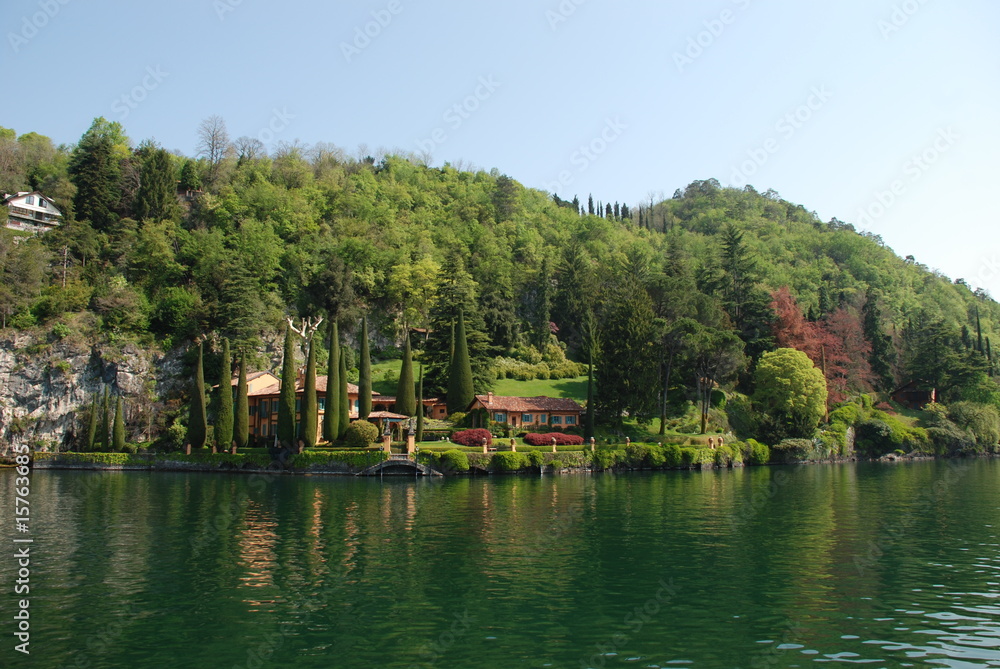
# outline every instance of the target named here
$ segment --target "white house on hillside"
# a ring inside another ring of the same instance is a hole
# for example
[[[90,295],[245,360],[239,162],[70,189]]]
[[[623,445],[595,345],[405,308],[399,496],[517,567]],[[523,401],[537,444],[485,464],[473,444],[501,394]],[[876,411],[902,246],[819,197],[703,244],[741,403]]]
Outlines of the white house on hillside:
[[[14,195],[5,195],[2,204],[7,207],[8,220],[5,226],[10,229],[28,232],[35,234],[43,233],[59,226],[62,213],[55,205],[53,200],[36,191],[32,192],[20,192]]]

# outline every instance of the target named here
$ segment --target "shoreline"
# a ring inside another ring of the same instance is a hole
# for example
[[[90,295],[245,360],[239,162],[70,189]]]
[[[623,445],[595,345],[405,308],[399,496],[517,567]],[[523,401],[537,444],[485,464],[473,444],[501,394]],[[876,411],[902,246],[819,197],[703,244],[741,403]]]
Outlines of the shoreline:
[[[261,466],[246,461],[238,465],[229,461],[205,462],[202,458],[208,455],[138,454],[35,453],[31,463],[32,471],[77,471],[203,473],[303,476],[335,476],[350,477],[359,476],[370,467],[331,461],[300,467]],[[559,461],[560,468],[554,470],[548,463],[509,471],[491,469],[483,463],[476,463],[467,471],[437,471],[445,477],[524,476],[617,473],[693,471],[707,471],[776,466],[842,464],[857,462],[897,463],[991,457],[990,454],[968,455],[948,457],[922,454],[905,456],[891,454],[880,458],[863,458],[855,455],[830,459],[748,465],[741,463],[720,464],[707,462],[677,466],[615,466],[607,468],[594,468],[591,463],[568,466]],[[89,456],[121,455],[123,462],[98,462]],[[381,475],[392,478],[419,478],[420,474],[414,473],[390,473]],[[565,452],[551,455],[582,455],[582,452]],[[14,467],[0,462],[0,469]],[[379,477],[378,473],[368,477]]]

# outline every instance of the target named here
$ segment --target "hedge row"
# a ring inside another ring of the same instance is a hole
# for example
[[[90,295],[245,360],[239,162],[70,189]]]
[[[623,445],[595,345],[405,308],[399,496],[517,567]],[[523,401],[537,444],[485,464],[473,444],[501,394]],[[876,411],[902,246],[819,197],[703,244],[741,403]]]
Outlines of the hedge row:
[[[534,433],[529,433],[524,436],[524,441],[529,444],[535,446],[540,446],[551,445],[555,439],[556,445],[561,445],[578,446],[584,443],[583,437],[559,432],[544,433],[546,434]]]
[[[487,429],[474,429],[464,430],[456,432],[451,435],[451,441],[455,443],[469,447],[481,447],[485,438],[487,445],[492,445],[492,435]]]

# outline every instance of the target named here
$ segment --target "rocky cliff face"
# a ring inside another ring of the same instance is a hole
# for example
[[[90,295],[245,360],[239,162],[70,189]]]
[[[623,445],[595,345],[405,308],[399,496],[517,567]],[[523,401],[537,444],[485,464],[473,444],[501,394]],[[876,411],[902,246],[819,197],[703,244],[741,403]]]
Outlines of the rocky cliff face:
[[[12,444],[26,443],[39,450],[56,450],[70,444],[85,427],[80,424],[81,410],[90,404],[94,396],[107,390],[111,396],[122,395],[125,401],[131,439],[138,439],[149,430],[157,408],[163,408],[163,399],[178,395],[179,381],[183,379],[182,351],[174,351],[165,355],[140,349],[132,344],[117,348],[111,346],[91,345],[68,339],[58,341],[38,340],[36,336],[23,333],[10,333],[0,344],[0,452]]]

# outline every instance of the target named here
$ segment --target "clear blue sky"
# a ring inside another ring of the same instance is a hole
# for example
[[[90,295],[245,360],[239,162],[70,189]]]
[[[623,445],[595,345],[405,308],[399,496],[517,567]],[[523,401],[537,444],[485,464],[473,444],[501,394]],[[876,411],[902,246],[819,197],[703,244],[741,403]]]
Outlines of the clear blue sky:
[[[1000,4],[983,0],[845,0],[835,3],[720,0],[709,2],[574,0],[510,0],[500,3],[381,0],[331,3],[312,0],[181,0],[137,3],[102,0],[7,0],[0,9],[4,35],[2,63],[11,86],[0,125],[50,135],[58,144],[75,142],[96,115],[122,121],[134,141],[152,137],[167,148],[194,155],[198,122],[215,113],[225,118],[231,136],[254,135],[269,141],[331,142],[353,153],[398,149],[431,153],[432,161],[499,169],[530,187],[633,204],[671,192],[695,179],[717,178],[724,185],[752,184],[816,211],[825,221],[835,216],[881,235],[894,250],[1000,296],[1000,238],[994,178],[1000,147],[1000,70]],[[355,40],[366,28],[373,37]]]

